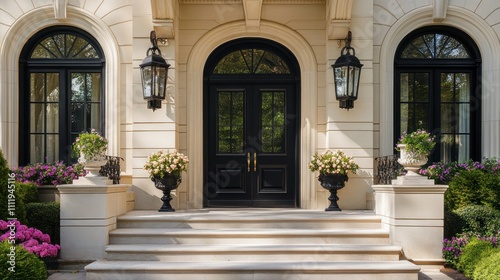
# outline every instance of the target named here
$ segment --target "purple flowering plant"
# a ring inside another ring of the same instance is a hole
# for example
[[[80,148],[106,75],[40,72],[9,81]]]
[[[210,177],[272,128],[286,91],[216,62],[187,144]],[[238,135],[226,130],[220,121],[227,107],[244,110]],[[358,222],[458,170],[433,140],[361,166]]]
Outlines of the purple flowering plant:
[[[494,158],[485,159],[483,163],[475,161],[470,160],[464,163],[454,162],[446,164],[441,162],[433,164],[426,168],[419,171],[420,174],[426,176],[431,179],[434,179],[437,184],[449,184],[455,176],[459,174],[461,171],[470,170],[479,170],[483,172],[498,175],[500,175],[500,159]]]
[[[445,262],[454,268],[456,268],[459,261],[464,248],[472,239],[478,239],[484,241],[490,242],[494,247],[498,247],[500,245],[499,241],[500,234],[500,230],[496,235],[488,236],[483,236],[471,233],[464,233],[450,239],[443,239],[443,245],[442,252]]]
[[[50,236],[46,234],[35,228],[29,227],[25,225],[22,225],[19,221],[15,220],[8,221],[0,220],[0,241],[2,242],[6,240],[11,238],[13,231],[15,234],[14,238],[16,244],[21,246],[28,251],[34,254],[38,257],[57,257],[60,247],[58,244],[51,244]]]
[[[55,163],[38,163],[32,164],[22,167],[16,167],[13,171],[16,176],[16,180],[25,183],[33,183],[38,186],[45,185],[52,185],[71,184],[73,180],[86,175],[83,165],[79,164],[75,164],[68,166],[61,162]]]

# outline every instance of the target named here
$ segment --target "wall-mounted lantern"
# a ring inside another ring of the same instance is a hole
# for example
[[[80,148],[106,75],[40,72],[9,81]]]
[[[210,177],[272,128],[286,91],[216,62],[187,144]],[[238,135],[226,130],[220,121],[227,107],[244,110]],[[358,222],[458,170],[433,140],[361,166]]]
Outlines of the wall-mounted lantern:
[[[165,99],[168,74],[168,69],[170,66],[161,55],[161,52],[157,45],[157,40],[155,31],[151,31],[150,35],[150,39],[152,46],[147,50],[146,57],[140,65],[141,70],[141,74],[143,97],[147,102],[147,108],[155,110],[156,109],[161,108],[161,102]]]
[[[356,100],[358,96],[359,83],[361,70],[362,65],[359,60],[355,55],[355,50],[350,45],[352,37],[351,31],[349,31],[347,36],[345,39],[345,47],[342,48],[341,55],[332,66],[333,70],[335,85],[335,90],[336,98],[339,102],[339,107],[348,110],[354,107],[354,100]],[[352,56],[350,52],[350,51],[352,51]]]

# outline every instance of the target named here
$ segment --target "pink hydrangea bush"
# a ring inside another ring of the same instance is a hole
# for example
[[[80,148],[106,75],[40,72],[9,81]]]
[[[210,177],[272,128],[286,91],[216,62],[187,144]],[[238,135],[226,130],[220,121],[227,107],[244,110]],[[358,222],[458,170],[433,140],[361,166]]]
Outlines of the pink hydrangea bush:
[[[24,247],[28,251],[34,254],[39,257],[57,257],[60,247],[58,244],[51,244],[50,236],[41,232],[41,231],[35,228],[30,228],[16,220],[8,221],[0,220],[0,241],[2,242],[7,239],[10,239],[12,234],[11,231],[13,223],[15,227],[15,237],[16,244]]]

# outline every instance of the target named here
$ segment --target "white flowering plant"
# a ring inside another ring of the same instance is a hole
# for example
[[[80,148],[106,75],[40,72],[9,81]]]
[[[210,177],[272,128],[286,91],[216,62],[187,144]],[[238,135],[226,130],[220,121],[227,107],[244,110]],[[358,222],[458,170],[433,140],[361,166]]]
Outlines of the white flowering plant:
[[[177,150],[170,151],[170,150],[165,151],[161,150],[148,156],[144,168],[149,174],[151,178],[164,178],[167,174],[171,174],[177,177],[181,176],[182,171],[187,171],[189,161],[188,157],[181,153],[177,152]]]
[[[87,132],[79,134],[72,146],[73,155],[76,157],[81,157],[83,153],[85,160],[101,160],[104,158],[107,148],[108,140],[101,136],[95,129],[91,129],[91,132]],[[83,158],[79,160],[84,160]]]
[[[312,157],[309,165],[309,169],[314,172],[318,170],[321,175],[330,174],[336,174],[347,175],[348,172],[356,173],[360,166],[354,162],[353,158],[346,155],[342,150],[338,150],[335,152],[328,150],[323,154],[319,154],[317,151]]]

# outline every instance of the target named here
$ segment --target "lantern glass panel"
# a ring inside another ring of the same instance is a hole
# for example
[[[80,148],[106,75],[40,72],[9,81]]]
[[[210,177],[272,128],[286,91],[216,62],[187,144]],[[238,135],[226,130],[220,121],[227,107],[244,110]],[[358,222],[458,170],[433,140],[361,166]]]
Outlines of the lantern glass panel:
[[[152,98],[152,75],[151,66],[146,66],[141,69],[142,71],[142,77],[143,95],[144,99],[148,100]]]
[[[347,94],[348,77],[347,72],[348,67],[347,66],[343,66],[341,67],[337,67],[334,69],[335,73],[334,74],[336,91],[337,98],[340,98],[346,96]]]
[[[155,86],[157,87],[155,91],[156,95],[162,99],[166,98],[165,97],[167,70],[167,68],[159,67],[154,67],[156,68],[155,75]]]

